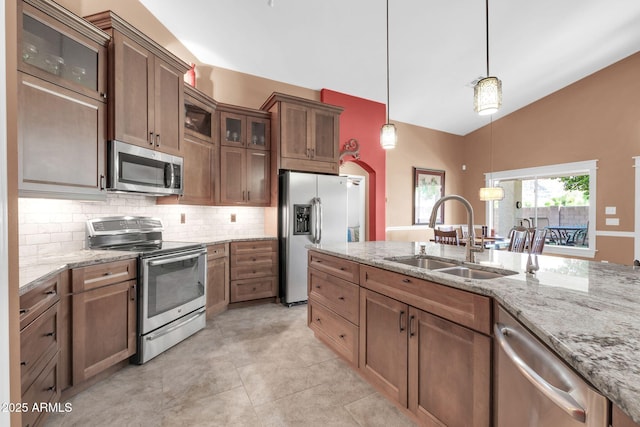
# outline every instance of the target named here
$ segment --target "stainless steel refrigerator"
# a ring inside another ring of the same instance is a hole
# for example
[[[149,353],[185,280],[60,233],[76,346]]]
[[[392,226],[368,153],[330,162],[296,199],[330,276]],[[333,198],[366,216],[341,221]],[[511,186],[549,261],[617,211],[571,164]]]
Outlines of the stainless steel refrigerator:
[[[307,287],[307,252],[306,245],[316,243],[339,243],[347,241],[347,177],[287,171],[282,171],[279,176],[279,234],[280,256],[280,292],[281,300],[286,306],[307,301],[308,296]]]

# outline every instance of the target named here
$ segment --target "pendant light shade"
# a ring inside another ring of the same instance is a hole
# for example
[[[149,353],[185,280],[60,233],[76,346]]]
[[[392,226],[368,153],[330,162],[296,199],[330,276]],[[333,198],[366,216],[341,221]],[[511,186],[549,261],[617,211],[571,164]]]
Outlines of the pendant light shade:
[[[389,117],[390,113],[389,90],[389,0],[387,0],[386,5],[386,68],[387,98],[386,113],[387,111],[386,119],[386,123],[381,127],[380,141],[382,148],[386,150],[394,148],[397,143],[397,131],[395,125],[391,124]]]
[[[381,129],[381,134],[380,139],[381,145],[383,149],[391,149],[395,147],[397,142],[397,133],[396,128],[394,124],[386,123],[388,124],[383,125]]]
[[[487,77],[481,79],[474,85],[474,110],[480,115],[490,115],[498,111],[502,103],[502,84],[501,80],[494,76],[490,76],[489,67],[489,7],[488,0],[485,1],[486,7],[486,67]]]
[[[502,103],[502,82],[496,77],[487,77],[478,81],[474,88],[474,110],[480,115],[489,115],[498,111]]]
[[[504,199],[504,189],[501,187],[484,187],[479,189],[479,197],[481,201],[498,201]]]

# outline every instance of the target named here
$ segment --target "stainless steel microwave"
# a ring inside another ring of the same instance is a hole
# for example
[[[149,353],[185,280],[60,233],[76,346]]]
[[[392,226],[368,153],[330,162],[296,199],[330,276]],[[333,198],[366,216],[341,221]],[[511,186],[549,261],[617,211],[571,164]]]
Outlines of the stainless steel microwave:
[[[119,192],[133,192],[159,196],[177,194],[183,194],[183,158],[118,141],[113,140],[108,142],[108,190]]]

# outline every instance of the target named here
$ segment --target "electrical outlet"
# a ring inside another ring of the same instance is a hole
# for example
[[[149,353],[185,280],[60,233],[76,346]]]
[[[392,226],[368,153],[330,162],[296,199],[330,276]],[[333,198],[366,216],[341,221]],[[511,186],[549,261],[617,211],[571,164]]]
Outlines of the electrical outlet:
[[[233,212],[230,216],[230,221],[231,223],[235,223],[236,221],[236,214],[234,213]]]
[[[185,224],[186,222],[186,215],[185,213],[181,213],[180,218],[180,222],[181,224]]]

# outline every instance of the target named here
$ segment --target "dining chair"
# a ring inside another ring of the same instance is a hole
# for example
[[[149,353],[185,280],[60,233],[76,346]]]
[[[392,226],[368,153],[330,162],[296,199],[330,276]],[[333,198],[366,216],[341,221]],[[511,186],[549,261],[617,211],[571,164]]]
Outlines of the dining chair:
[[[445,231],[434,229],[434,242],[439,243],[459,246],[458,234],[456,230],[449,231]]]
[[[524,252],[525,247],[527,243],[529,233],[526,227],[517,226],[512,228],[510,232],[510,241],[507,250],[513,252]]]
[[[530,236],[530,241],[529,246],[531,254],[542,254],[543,249],[546,241],[547,229],[534,228],[529,230]]]

